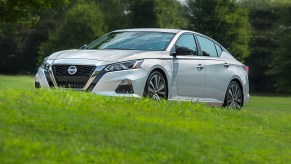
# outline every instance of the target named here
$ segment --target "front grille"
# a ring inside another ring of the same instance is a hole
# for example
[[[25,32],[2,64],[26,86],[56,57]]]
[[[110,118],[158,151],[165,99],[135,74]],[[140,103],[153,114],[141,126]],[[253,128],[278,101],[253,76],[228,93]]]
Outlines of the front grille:
[[[96,67],[94,66],[75,65],[77,69],[77,71],[74,75],[70,75],[68,72],[68,68],[72,65],[53,65],[53,71],[56,82],[58,86],[58,87],[69,88],[84,88],[87,82],[94,71]]]

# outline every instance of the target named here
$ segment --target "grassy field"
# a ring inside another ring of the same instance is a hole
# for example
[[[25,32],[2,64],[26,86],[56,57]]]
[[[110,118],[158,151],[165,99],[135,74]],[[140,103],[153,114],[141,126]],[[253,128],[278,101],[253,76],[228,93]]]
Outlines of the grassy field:
[[[145,99],[135,99],[97,96],[89,93],[72,91],[33,89],[33,78],[22,76],[16,77],[0,76],[0,163],[291,163],[291,97],[252,97],[250,103],[241,111],[209,107],[202,104],[195,104],[184,102],[172,102],[166,101],[156,102]]]
[[[14,76],[0,75],[0,87],[1,91],[3,89],[11,88],[18,89],[34,89],[34,77],[32,76],[24,76],[18,75],[20,76]]]

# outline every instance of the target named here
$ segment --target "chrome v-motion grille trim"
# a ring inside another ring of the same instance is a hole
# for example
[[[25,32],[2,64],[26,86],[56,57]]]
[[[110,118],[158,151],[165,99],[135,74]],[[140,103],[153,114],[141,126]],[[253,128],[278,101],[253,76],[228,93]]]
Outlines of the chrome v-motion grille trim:
[[[83,89],[83,90],[87,90],[90,85],[98,74],[103,70],[105,66],[97,66],[94,71],[90,77],[88,81]]]
[[[58,86],[54,77],[52,69],[52,66],[50,66],[48,71],[50,75],[52,81],[55,88],[58,88]]]

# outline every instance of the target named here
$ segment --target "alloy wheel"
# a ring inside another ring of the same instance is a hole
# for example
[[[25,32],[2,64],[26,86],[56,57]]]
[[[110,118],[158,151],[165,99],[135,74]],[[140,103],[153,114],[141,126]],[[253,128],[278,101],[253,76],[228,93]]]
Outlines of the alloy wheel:
[[[167,97],[167,85],[165,80],[162,74],[161,73],[156,71],[151,74],[148,79],[145,88],[145,97],[148,97],[154,100],[158,101],[162,99],[166,99]]]
[[[225,105],[228,108],[239,109],[241,108],[243,104],[243,100],[242,93],[241,89],[237,82],[233,81],[234,82],[231,82],[227,90],[225,101],[224,107]]]

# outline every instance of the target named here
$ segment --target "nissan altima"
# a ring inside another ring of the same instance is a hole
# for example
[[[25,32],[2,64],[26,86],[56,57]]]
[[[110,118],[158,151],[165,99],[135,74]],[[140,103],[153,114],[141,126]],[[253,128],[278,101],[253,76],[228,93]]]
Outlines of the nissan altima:
[[[103,95],[116,96],[141,97],[147,97],[156,100],[165,99],[174,100],[202,102],[217,106],[223,106],[233,108],[240,108],[249,100],[249,89],[248,74],[249,68],[237,60],[220,44],[214,40],[200,33],[185,30],[173,29],[126,29],[111,32],[94,41],[90,45],[85,45],[78,49],[67,50],[56,52],[46,57],[39,69],[35,77],[35,88],[69,88],[75,90],[81,90]]]

